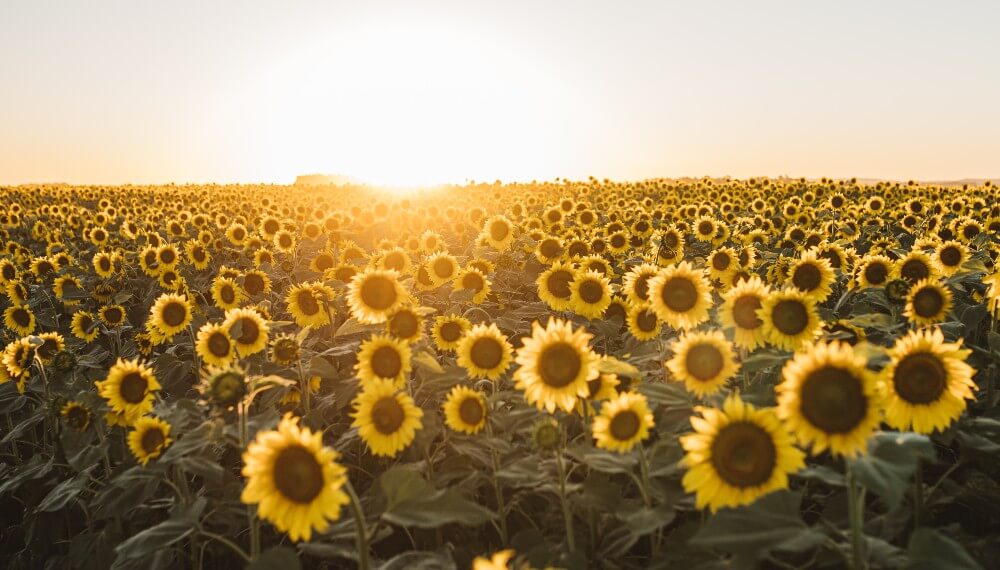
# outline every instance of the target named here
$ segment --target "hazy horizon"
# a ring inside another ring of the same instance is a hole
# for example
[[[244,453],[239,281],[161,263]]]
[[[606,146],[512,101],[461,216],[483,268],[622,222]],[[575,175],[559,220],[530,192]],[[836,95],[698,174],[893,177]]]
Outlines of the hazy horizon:
[[[340,173],[373,183],[404,184],[500,180],[728,176],[819,177],[939,181],[1000,176],[1000,77],[996,72],[1000,41],[995,29],[1000,3],[851,2],[823,5],[789,2],[695,4],[572,2],[333,2],[235,2],[147,4],[103,0],[92,2],[8,2],[0,6],[0,68],[10,82],[0,95],[0,184],[62,182],[70,184],[292,182],[298,174]]]

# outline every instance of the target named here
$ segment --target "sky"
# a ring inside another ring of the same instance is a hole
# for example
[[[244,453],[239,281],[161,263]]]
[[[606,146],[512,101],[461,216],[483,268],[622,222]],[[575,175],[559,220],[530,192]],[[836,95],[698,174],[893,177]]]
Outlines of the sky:
[[[87,0],[2,0],[0,8],[0,184],[52,182],[95,184],[190,182],[291,182],[299,173],[337,173],[386,184],[605,177],[619,180],[687,176],[820,176],[934,180],[1000,176],[1000,2],[843,1],[833,2],[454,1],[344,2],[217,0],[154,2]]]

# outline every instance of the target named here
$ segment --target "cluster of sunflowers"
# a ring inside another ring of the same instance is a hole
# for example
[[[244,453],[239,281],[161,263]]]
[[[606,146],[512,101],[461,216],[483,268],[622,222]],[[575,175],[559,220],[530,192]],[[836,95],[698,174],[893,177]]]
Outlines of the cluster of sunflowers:
[[[1000,310],[1000,208],[996,186],[948,188],[916,184],[761,179],[740,180],[565,181],[435,188],[401,196],[370,187],[202,186],[3,188],[7,209],[0,217],[3,348],[0,369],[0,411],[3,415],[0,558],[10,568],[54,564],[70,567],[358,566],[362,567],[665,567],[677,562],[795,567],[889,567],[926,562],[938,552],[971,568],[1000,552],[1000,518],[981,507],[1000,500],[1000,414],[994,389],[1000,342],[995,318]]]

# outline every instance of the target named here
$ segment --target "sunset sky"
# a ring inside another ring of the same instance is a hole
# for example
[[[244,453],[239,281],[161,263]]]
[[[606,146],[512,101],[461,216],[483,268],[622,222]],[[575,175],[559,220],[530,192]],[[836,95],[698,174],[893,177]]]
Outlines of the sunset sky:
[[[344,173],[368,181],[391,184],[599,177],[634,179],[658,176],[769,175],[942,179],[1000,176],[1000,2],[706,2],[514,1],[368,2],[246,1],[6,1],[0,7],[0,183],[291,182],[298,173]]]

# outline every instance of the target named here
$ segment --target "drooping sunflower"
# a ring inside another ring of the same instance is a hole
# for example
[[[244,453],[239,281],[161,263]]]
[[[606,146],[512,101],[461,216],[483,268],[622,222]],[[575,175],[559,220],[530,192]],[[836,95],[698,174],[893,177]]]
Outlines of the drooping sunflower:
[[[481,323],[474,326],[462,336],[456,348],[457,358],[457,364],[466,369],[471,378],[485,378],[496,381],[509,367],[512,359],[513,349],[507,338],[494,323],[487,324]]]
[[[820,342],[809,345],[787,362],[782,372],[783,380],[776,388],[778,396],[778,415],[803,445],[811,446],[812,454],[818,454],[828,449],[834,454],[851,457],[866,452],[868,440],[880,422],[880,399],[876,378],[867,368],[865,358],[855,354],[851,346],[843,342],[835,341],[830,343]]]
[[[649,437],[650,431],[654,426],[654,419],[645,396],[636,392],[624,392],[611,398],[602,405],[600,413],[593,418],[592,433],[597,447],[620,453],[627,453]]]
[[[301,354],[301,346],[299,341],[296,337],[286,334],[282,334],[274,338],[271,343],[270,350],[271,362],[285,366],[298,365]]]
[[[192,319],[192,307],[188,297],[173,293],[163,293],[155,302],[150,311],[149,325],[168,340],[185,329]]]
[[[364,387],[353,402],[354,411],[352,427],[359,428],[359,434],[373,455],[393,457],[410,445],[415,437],[416,431],[422,428],[423,411],[415,405],[411,397],[397,390],[392,382],[373,380]]]
[[[762,321],[758,315],[758,311],[763,305],[763,300],[769,295],[770,290],[757,275],[752,275],[749,280],[742,281],[726,293],[723,297],[723,301],[719,308],[718,317],[723,327],[734,331],[734,344],[748,350],[753,350],[765,343],[765,332]]]
[[[712,303],[711,289],[703,273],[695,269],[690,263],[686,261],[663,269],[649,281],[649,295],[652,308],[662,320],[674,328],[680,330],[692,328],[707,320]]]
[[[696,508],[709,508],[713,513],[721,508],[748,505],[768,493],[788,487],[788,476],[802,469],[805,464],[803,452],[795,447],[792,438],[772,409],[759,409],[742,401],[738,395],[732,394],[725,400],[722,409],[703,407],[696,408],[702,415],[690,417],[694,433],[681,436],[680,442],[686,454],[682,462],[688,469],[681,482],[686,492],[695,493]]]
[[[586,398],[589,392],[588,382],[598,377],[600,357],[592,351],[588,344],[592,337],[583,327],[574,330],[572,322],[554,318],[550,318],[544,329],[537,321],[532,324],[532,335],[522,339],[522,347],[518,349],[516,361],[520,367],[514,373],[516,387],[524,391],[526,401],[540,409],[544,409],[553,414],[557,407],[568,413],[574,409],[579,398]]]
[[[577,273],[575,278],[570,284],[572,311],[588,319],[595,319],[603,316],[604,312],[611,303],[611,292],[609,280],[600,273],[593,271],[585,271],[581,269]]]
[[[146,466],[151,459],[159,457],[166,448],[170,446],[172,440],[169,436],[171,428],[170,424],[155,416],[145,416],[135,420],[128,435],[128,446],[133,455],[141,465]]]
[[[226,328],[220,324],[206,323],[198,330],[196,344],[196,352],[205,364],[216,366],[224,366],[230,363],[235,356],[235,345]]]
[[[443,406],[446,426],[456,431],[472,435],[477,433],[485,427],[487,419],[487,413],[486,400],[482,393],[463,386],[455,385],[447,396]]]
[[[66,403],[60,410],[60,414],[68,426],[75,431],[80,432],[85,432],[90,425],[92,418],[92,412],[86,405],[81,402],[73,400]]]
[[[80,280],[73,276],[69,275],[65,275],[55,279],[53,286],[53,294],[67,306],[74,306],[80,303],[79,297],[83,290]]]
[[[952,292],[947,286],[932,279],[923,279],[912,286],[907,296],[904,314],[910,321],[918,325],[932,325],[944,321],[952,307]]]
[[[4,310],[3,316],[6,328],[22,337],[30,335],[34,332],[36,325],[36,319],[34,314],[27,305],[13,305]]]
[[[280,531],[287,532],[291,541],[310,540],[313,531],[324,532],[329,526],[329,520],[338,520],[342,507],[351,501],[343,489],[347,481],[347,470],[337,462],[338,452],[322,444],[322,432],[314,432],[298,425],[298,419],[286,414],[275,430],[257,432],[256,440],[249,445],[243,455],[242,475],[246,478],[246,485],[241,494],[241,501],[246,504],[257,504],[258,515],[272,524]]]
[[[684,333],[673,346],[674,356],[665,364],[677,380],[683,381],[687,390],[701,397],[713,394],[723,389],[727,381],[734,376],[739,368],[732,346],[720,330]]]
[[[268,344],[269,323],[257,311],[251,308],[229,309],[225,314],[225,318],[222,324],[233,340],[237,351],[241,357],[247,357],[264,350]]]
[[[899,430],[928,434],[945,429],[961,416],[966,407],[966,400],[974,399],[976,385],[972,379],[976,371],[965,362],[972,350],[962,348],[962,341],[947,344],[940,329],[911,330],[907,335],[898,339],[888,353],[891,359],[880,375],[886,423]]]
[[[424,320],[422,314],[417,308],[406,306],[408,307],[402,307],[390,315],[386,323],[386,332],[399,340],[405,341],[411,344],[421,339],[424,333]]]
[[[471,322],[467,319],[463,317],[454,315],[436,317],[432,326],[432,337],[437,348],[442,351],[455,351],[464,335],[472,328]]]
[[[663,323],[658,316],[649,303],[639,303],[630,305],[627,311],[625,323],[630,334],[638,340],[643,341],[651,340],[658,337],[661,331]]]
[[[363,387],[374,381],[389,381],[398,389],[404,386],[411,368],[411,351],[408,343],[385,335],[375,335],[362,343],[358,352],[355,367],[355,372]]]
[[[547,269],[540,274],[536,281],[539,298],[555,311],[569,310],[572,304],[572,294],[570,285],[576,277],[576,271],[571,263],[565,263],[556,261]]]
[[[809,298],[821,302],[827,298],[833,290],[831,286],[835,279],[835,275],[828,260],[818,257],[816,249],[810,249],[802,254],[799,259],[792,262],[788,269],[788,284],[803,293]]]
[[[815,302],[800,291],[790,288],[779,291],[774,291],[766,296],[757,314],[763,323],[762,328],[768,343],[788,351],[795,351],[805,343],[814,339],[820,333],[822,324],[816,309]]]
[[[306,283],[293,285],[286,296],[286,302],[288,309],[297,325],[303,328],[312,327],[320,327],[330,323],[331,304],[335,296],[334,290],[319,282]]]
[[[95,382],[99,394],[103,397],[114,412],[124,414],[126,420],[130,423],[151,411],[156,393],[161,387],[152,369],[138,360],[127,361],[119,358],[109,371],[105,380]]]
[[[92,313],[84,311],[79,311],[73,314],[71,321],[71,332],[75,337],[88,343],[96,339],[100,331],[95,318]]]
[[[408,294],[399,282],[398,274],[394,271],[369,268],[353,277],[348,288],[348,303],[352,316],[360,322],[366,324],[380,324],[385,322],[390,314],[408,301]]]

